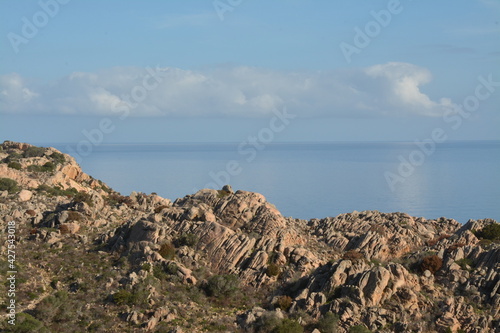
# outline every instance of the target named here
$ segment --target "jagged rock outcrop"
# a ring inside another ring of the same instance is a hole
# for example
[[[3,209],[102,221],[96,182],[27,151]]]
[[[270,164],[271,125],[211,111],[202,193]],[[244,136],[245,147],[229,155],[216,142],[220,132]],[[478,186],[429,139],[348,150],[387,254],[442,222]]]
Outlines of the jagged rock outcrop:
[[[0,177],[14,180],[18,184],[0,191],[0,238],[7,235],[6,222],[15,221],[19,255],[23,259],[22,274],[38,276],[34,281],[18,287],[19,311],[58,332],[60,323],[73,326],[76,318],[79,326],[70,327],[76,331],[167,331],[176,332],[221,331],[238,332],[269,331],[290,325],[307,327],[308,332],[338,331],[345,332],[357,324],[378,332],[500,332],[500,240],[491,231],[486,238],[482,230],[497,230],[498,223],[492,219],[472,220],[463,225],[452,219],[425,220],[404,213],[356,212],[307,221],[285,217],[260,194],[224,187],[220,190],[205,189],[172,202],[155,194],[133,193],[125,197],[84,173],[72,158],[52,148],[41,148],[22,143],[4,142],[0,147]],[[214,280],[221,295],[217,296],[206,291]],[[0,249],[5,254],[7,243],[1,242]],[[237,297],[229,293],[238,287]],[[85,305],[78,303],[79,297],[85,300]],[[72,302],[70,306],[61,307],[64,302]]]

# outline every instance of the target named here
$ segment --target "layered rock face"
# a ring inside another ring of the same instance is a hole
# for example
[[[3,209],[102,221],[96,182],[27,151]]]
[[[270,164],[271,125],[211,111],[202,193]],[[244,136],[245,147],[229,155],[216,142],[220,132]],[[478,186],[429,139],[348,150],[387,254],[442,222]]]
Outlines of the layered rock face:
[[[492,220],[469,221],[465,226],[452,219],[427,220],[402,213],[383,213],[376,211],[353,212],[323,219],[302,220],[285,217],[260,194],[239,190],[235,192],[228,186],[221,190],[205,189],[172,202],[155,194],[133,193],[123,196],[83,172],[73,159],[52,148],[41,148],[21,143],[5,142],[0,149],[0,180],[5,188],[0,190],[1,236],[6,236],[6,222],[17,221],[19,249],[23,252],[25,275],[41,277],[20,290],[19,310],[53,331],[60,331],[58,324],[70,319],[43,311],[64,291],[69,293],[68,302],[74,302],[85,292],[92,307],[82,306],[78,315],[83,324],[73,329],[91,330],[93,323],[103,323],[100,330],[110,332],[133,331],[200,332],[207,331],[246,332],[297,331],[316,332],[348,332],[362,329],[381,332],[500,332],[500,265],[499,224]],[[220,311],[223,298],[235,302],[233,277],[237,280],[240,296],[250,293],[261,301],[226,306],[232,310]],[[98,308],[103,317],[96,317],[91,308]],[[41,295],[31,295],[30,290],[41,290]],[[184,289],[182,296],[169,296]],[[4,254],[7,246],[3,243],[1,249]],[[57,262],[58,257],[69,259]]]

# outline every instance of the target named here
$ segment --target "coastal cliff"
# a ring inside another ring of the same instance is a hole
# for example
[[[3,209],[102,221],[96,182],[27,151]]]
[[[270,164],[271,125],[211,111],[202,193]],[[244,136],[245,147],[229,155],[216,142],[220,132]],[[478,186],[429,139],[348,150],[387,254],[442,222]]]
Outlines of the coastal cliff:
[[[229,185],[220,190],[205,189],[173,201],[154,194],[134,193],[124,196],[82,171],[73,158],[52,148],[35,147],[29,144],[6,141],[0,147],[0,251],[0,274],[5,281],[9,271],[15,271],[15,297],[8,297],[10,283],[0,285],[4,310],[15,299],[15,316],[3,310],[1,329],[7,332],[241,332],[500,332],[500,224],[491,219],[471,220],[463,225],[452,219],[429,220],[402,213],[383,213],[376,211],[352,212],[322,219],[303,220],[285,217],[261,194],[232,189]],[[10,262],[6,253],[15,248],[15,260]],[[15,317],[15,326],[8,322]]]

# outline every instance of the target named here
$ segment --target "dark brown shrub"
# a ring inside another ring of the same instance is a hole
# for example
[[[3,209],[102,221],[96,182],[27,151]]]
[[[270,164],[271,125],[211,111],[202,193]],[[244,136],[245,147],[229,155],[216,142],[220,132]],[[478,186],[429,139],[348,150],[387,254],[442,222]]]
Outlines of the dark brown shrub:
[[[279,275],[280,271],[280,267],[277,265],[273,263],[272,263],[267,266],[266,273],[270,277]]]
[[[457,249],[458,248],[463,247],[467,244],[463,243],[455,243],[453,244],[445,251],[450,252],[451,252]]]
[[[432,239],[427,242],[428,246],[433,246],[435,245],[440,241],[444,239],[447,239],[451,237],[451,235],[447,234],[442,234],[436,238]]]
[[[64,235],[65,234],[69,234],[70,232],[70,231],[67,225],[63,224],[59,226],[60,233]]]
[[[350,250],[345,253],[344,254],[342,258],[344,259],[351,260],[360,260],[364,258],[364,255],[360,252],[356,250]]]
[[[172,244],[168,243],[163,243],[165,244],[162,244],[158,252],[162,257],[168,260],[172,260],[174,258],[175,254],[175,248]]]
[[[163,205],[159,206],[154,209],[154,213],[158,214],[159,213],[164,209],[165,209],[170,207],[166,205]]]
[[[131,198],[127,196],[123,196],[117,193],[110,193],[107,198],[105,198],[106,201],[108,205],[113,206],[117,205],[124,204],[130,207],[131,205],[132,207],[133,202]]]
[[[283,295],[278,298],[277,305],[280,309],[284,311],[288,311],[290,308],[292,304],[292,298],[289,296]]]
[[[422,271],[428,270],[433,274],[434,274],[442,267],[442,263],[443,263],[442,259],[436,255],[432,255],[430,256],[424,257],[421,262],[420,267]]]
[[[37,215],[35,211],[30,209],[28,210],[26,210],[26,214],[31,216],[35,216]]]
[[[74,211],[68,211],[68,221],[82,221],[83,219],[82,215],[78,212]]]

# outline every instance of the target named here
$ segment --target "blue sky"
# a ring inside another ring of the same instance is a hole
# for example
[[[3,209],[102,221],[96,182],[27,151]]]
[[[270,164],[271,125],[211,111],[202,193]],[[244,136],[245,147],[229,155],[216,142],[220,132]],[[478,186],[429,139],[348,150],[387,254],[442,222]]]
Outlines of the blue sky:
[[[500,0],[395,1],[265,1],[261,0],[179,1],[130,1],[54,0],[26,1],[0,0],[0,138],[39,143],[77,142],[85,138],[83,132],[98,128],[102,119],[111,119],[113,129],[103,134],[103,142],[161,142],[240,141],[267,125],[276,112],[287,112],[295,116],[286,129],[276,134],[275,141],[410,141],[430,138],[433,129],[442,128],[450,140],[500,140]],[[480,103],[468,107],[474,110],[459,113],[464,101]]]

